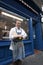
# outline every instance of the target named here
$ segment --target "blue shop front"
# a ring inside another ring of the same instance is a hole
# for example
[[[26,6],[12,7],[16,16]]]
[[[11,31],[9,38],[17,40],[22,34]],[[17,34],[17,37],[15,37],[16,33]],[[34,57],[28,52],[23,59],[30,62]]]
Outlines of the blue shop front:
[[[9,48],[11,41],[9,39],[9,32],[11,28],[15,26],[15,22],[16,20],[20,20],[22,22],[22,26],[21,26],[26,32],[28,36],[24,41],[23,39],[23,41],[25,48],[25,56],[30,56],[28,55],[34,54],[34,49],[43,50],[43,43],[42,36],[43,26],[42,28],[43,23],[41,23],[41,16],[40,15],[41,11],[35,3],[31,0],[32,1],[28,0],[30,1],[26,0],[21,1],[23,0],[2,0],[0,3],[0,32],[1,30],[0,35],[0,64],[2,65],[6,65],[11,62],[12,62],[12,52]]]

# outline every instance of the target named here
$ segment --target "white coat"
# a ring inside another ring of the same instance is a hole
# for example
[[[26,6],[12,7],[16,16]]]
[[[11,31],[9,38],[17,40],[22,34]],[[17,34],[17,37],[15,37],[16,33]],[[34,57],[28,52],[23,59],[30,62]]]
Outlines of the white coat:
[[[11,40],[17,35],[15,34],[19,33],[23,38],[27,37],[27,35],[25,31],[21,28],[19,29],[16,27],[15,27],[11,29],[9,35],[10,41],[11,39],[10,50],[14,51],[13,52],[13,58],[15,62],[17,59],[21,59],[25,57],[25,54],[24,45],[22,41],[20,42],[18,42],[16,43]],[[20,47],[20,45],[21,45],[21,46]]]

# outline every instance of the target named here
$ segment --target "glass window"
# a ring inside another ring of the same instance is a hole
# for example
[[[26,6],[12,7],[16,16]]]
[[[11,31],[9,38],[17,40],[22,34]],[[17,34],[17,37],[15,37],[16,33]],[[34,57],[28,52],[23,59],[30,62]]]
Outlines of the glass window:
[[[32,24],[33,26],[33,39],[36,39],[36,29],[35,31],[36,24],[37,24],[35,20],[34,19]]]
[[[42,40],[43,38],[43,23],[41,23],[42,29]]]
[[[3,39],[8,39],[9,37],[9,32],[11,28],[15,27],[15,21],[19,19],[19,21],[20,19],[22,23],[21,27],[24,29],[28,36],[27,39],[29,39],[29,29],[27,19],[16,14],[11,12],[11,13],[7,11],[1,10],[0,11],[0,40]]]

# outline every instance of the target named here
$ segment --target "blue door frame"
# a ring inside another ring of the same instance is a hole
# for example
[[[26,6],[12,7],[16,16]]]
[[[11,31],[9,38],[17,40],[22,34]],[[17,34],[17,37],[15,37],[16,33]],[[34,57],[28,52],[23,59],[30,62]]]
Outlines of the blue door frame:
[[[36,37],[34,40],[34,49],[41,50],[43,50],[43,44],[42,35],[41,24],[41,20],[42,19],[38,18],[39,19],[37,23],[37,20],[36,23],[34,27],[34,29]]]
[[[43,50],[43,46],[42,37],[41,25],[41,23],[39,21],[35,26],[35,30],[36,38],[34,44],[34,48],[38,50]]]

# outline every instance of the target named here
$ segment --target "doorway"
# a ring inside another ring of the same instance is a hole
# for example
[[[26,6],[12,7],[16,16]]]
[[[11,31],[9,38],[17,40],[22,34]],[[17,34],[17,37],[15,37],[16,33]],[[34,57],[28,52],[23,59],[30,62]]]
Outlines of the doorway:
[[[41,29],[41,25],[40,21],[33,21],[33,37],[34,49],[38,50],[42,50],[43,49],[42,46],[42,40]]]

